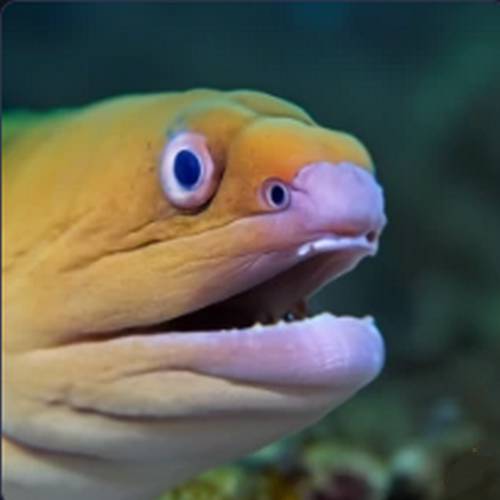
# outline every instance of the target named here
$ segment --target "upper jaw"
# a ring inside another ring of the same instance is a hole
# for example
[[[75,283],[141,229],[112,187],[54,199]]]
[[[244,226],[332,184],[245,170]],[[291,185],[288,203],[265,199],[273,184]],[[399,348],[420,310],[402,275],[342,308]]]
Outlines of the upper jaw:
[[[386,223],[382,190],[372,174],[365,169],[349,163],[334,165],[324,162],[303,166],[291,183],[291,202],[289,207],[280,213],[262,217],[259,222],[266,230],[269,240],[274,247],[260,257],[259,266],[254,267],[253,276],[262,273],[263,278],[249,290],[237,294],[225,301],[226,305],[258,321],[281,318],[292,305],[314,293],[330,281],[353,269],[364,257],[376,255],[380,235]],[[279,243],[281,250],[275,250]]]

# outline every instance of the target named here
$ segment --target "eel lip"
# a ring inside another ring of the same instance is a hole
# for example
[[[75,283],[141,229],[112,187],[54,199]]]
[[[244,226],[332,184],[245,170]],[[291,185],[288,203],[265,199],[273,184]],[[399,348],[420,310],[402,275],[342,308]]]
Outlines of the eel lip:
[[[377,376],[384,363],[384,342],[372,318],[337,317],[329,313],[323,313],[313,317],[288,323],[283,321],[270,325],[260,325],[239,329],[234,328],[218,332],[203,331],[188,333],[170,333],[149,338],[152,343],[157,342],[163,347],[171,347],[183,355],[173,362],[176,369],[184,369],[227,379],[270,385],[305,386],[325,386],[336,389],[345,389],[351,392],[364,386]]]

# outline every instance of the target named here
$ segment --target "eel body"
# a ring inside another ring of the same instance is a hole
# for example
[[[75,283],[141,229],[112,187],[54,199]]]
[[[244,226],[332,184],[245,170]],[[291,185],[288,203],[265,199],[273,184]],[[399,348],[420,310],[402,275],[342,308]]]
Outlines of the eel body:
[[[211,467],[235,459],[314,422],[372,380],[382,368],[384,353],[382,340],[371,318],[337,317],[329,313],[305,318],[304,301],[323,285],[353,268],[365,256],[374,255],[385,220],[382,192],[374,177],[372,161],[365,148],[350,135],[320,127],[301,108],[266,94],[247,90],[226,92],[204,89],[185,92],[114,98],[76,110],[62,110],[45,114],[19,113],[3,115],[3,317],[3,493],[8,500],[148,499]]]

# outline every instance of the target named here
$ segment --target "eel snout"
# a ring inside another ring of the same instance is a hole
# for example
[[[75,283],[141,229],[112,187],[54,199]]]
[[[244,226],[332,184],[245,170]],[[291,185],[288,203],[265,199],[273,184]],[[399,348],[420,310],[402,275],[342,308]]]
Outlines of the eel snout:
[[[365,238],[367,244],[372,244],[371,254],[376,251],[376,244],[386,221],[384,210],[384,202],[382,189],[370,172],[363,168],[348,162],[333,165],[326,162],[319,162],[305,166],[299,171],[292,184],[292,188],[298,192],[294,201],[295,207],[304,212],[304,219],[307,223],[306,231],[315,228],[324,233],[329,233],[334,237]]]

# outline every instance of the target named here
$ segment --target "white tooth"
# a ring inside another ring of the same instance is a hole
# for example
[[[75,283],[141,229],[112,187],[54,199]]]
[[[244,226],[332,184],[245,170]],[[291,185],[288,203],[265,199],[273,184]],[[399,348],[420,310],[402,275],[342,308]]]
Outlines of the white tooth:
[[[358,244],[363,246],[367,245],[366,237],[362,236],[354,237],[346,237],[328,236],[312,242],[305,243],[298,248],[297,255],[300,257],[304,257],[310,254],[325,251],[331,251],[341,249]]]
[[[331,240],[327,239],[322,239],[314,242],[313,242],[312,246],[315,251],[328,250],[333,249],[337,246]]]
[[[299,257],[303,257],[310,253],[312,251],[312,247],[313,248],[311,243],[305,243],[298,248],[297,254]]]

